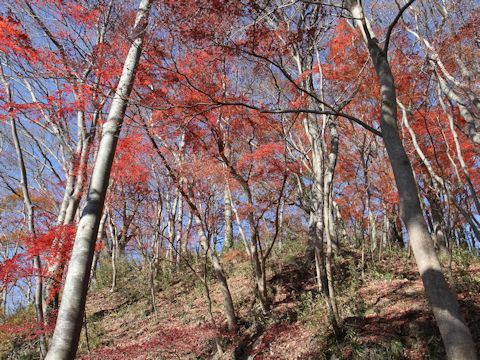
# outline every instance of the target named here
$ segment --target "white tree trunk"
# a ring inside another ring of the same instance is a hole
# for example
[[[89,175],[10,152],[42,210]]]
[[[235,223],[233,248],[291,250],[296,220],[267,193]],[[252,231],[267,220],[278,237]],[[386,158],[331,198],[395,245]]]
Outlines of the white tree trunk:
[[[148,22],[148,17],[151,0],[142,0],[138,10],[133,31],[132,44],[128,53],[106,123],[103,126],[103,132],[87,195],[86,204],[82,212],[74,244],[64,287],[62,299],[55,329],[52,339],[51,346],[46,358],[47,360],[68,359],[74,358],[77,350],[82,325],[89,278],[97,234],[101,218],[112,165],[117,143],[128,101],[133,85],[142,49],[143,40]]]
[[[233,238],[233,230],[232,207],[232,201],[230,196],[230,192],[226,183],[224,191],[224,220],[225,224],[223,249],[228,250],[232,249],[234,245]]]

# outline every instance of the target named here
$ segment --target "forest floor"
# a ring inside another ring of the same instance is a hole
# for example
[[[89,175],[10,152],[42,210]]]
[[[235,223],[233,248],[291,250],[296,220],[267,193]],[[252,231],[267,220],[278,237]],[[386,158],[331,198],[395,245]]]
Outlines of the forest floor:
[[[317,291],[313,263],[307,260],[300,244],[287,244],[282,250],[276,252],[270,262],[269,281],[271,290],[272,308],[268,316],[263,316],[254,300],[249,262],[238,249],[224,254],[223,259],[240,324],[239,329],[235,334],[227,332],[222,312],[220,294],[212,278],[209,281],[215,327],[208,313],[208,304],[204,287],[186,268],[181,274],[168,276],[157,284],[156,312],[152,311],[148,288],[138,275],[140,270],[125,267],[117,292],[111,293],[108,286],[109,276],[108,268],[98,274],[97,284],[92,286],[87,303],[87,323],[88,345],[83,331],[79,357],[84,360],[105,359],[322,359],[445,359],[443,347],[413,261],[404,250],[389,251],[374,262],[369,260],[363,276],[359,267],[360,257],[358,253],[345,248],[336,259],[335,276],[340,316],[343,320],[343,336],[336,339],[327,323],[324,301]],[[454,256],[453,269],[448,280],[458,293],[462,309],[476,342],[480,346],[480,260],[468,254]],[[217,353],[218,346],[222,347],[223,355]]]

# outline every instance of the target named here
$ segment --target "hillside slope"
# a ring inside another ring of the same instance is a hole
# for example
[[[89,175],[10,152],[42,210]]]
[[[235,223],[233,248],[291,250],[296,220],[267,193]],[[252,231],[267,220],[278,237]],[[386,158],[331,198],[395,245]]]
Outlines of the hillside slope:
[[[186,269],[180,276],[172,276],[160,283],[156,296],[157,312],[152,312],[148,297],[148,289],[143,284],[139,270],[123,269],[125,273],[130,272],[116,293],[110,293],[108,286],[108,269],[101,272],[96,286],[91,289],[87,305],[88,346],[84,332],[80,347],[81,359],[300,359],[444,359],[443,347],[414,265],[405,252],[400,250],[389,253],[365,270],[364,280],[359,269],[359,254],[345,250],[336,259],[336,285],[339,297],[339,308],[343,320],[344,336],[336,340],[327,324],[323,301],[316,288],[312,262],[307,261],[299,245],[291,244],[269,262],[276,265],[271,268],[269,281],[274,299],[271,312],[265,318],[258,309],[253,296],[249,264],[238,250],[224,256],[233,295],[241,326],[236,334],[227,333],[221,311],[218,289],[210,282],[214,325],[207,311],[208,307],[204,289]],[[458,292],[460,301],[476,343],[480,345],[480,261],[471,256],[462,255],[461,262],[454,262],[454,269],[450,280]],[[222,355],[217,351],[220,346]]]

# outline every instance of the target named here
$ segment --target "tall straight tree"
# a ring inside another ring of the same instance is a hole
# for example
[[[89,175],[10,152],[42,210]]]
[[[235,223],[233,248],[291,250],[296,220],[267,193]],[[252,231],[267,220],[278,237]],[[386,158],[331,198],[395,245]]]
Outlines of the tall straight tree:
[[[400,18],[402,14],[414,0],[410,0],[399,12],[397,16],[390,26],[387,35],[384,48],[381,48],[364,13],[361,1],[357,0],[349,0],[345,4],[352,15],[361,31],[374,65],[380,86],[381,106],[381,125],[382,135],[393,171],[400,199],[401,217],[407,229],[411,245],[427,296],[432,306],[434,315],[449,359],[477,359],[476,350],[469,330],[465,323],[460,311],[458,302],[455,296],[449,288],[436,255],[432,238],[430,234],[422,211],[416,183],[411,164],[401,140],[397,124],[397,101],[395,81],[387,56],[388,46],[393,27]]]
[[[34,213],[34,205],[31,199],[27,171],[24,158],[23,151],[20,141],[17,128],[16,120],[13,116],[9,116],[9,120],[11,128],[12,138],[17,157],[18,168],[20,175],[20,182],[25,210],[29,236],[31,236],[35,243],[36,236]],[[39,255],[35,255],[33,259],[33,265],[35,272],[35,285],[34,302],[36,313],[37,322],[42,328],[42,333],[40,336],[39,341],[40,355],[42,359],[45,355],[47,349],[46,345],[45,336],[43,333],[44,317],[42,301],[43,288],[42,271],[42,263]],[[3,84],[5,89],[6,97],[11,104],[12,102],[12,94],[9,82],[7,80],[4,74],[2,65],[0,63],[0,80]]]
[[[127,106],[129,97],[133,87],[135,76],[142,50],[143,41],[148,22],[148,17],[151,5],[151,0],[142,0],[138,9],[132,35],[132,43],[126,58],[118,85],[111,106],[107,120],[103,126],[102,136],[90,182],[85,206],[82,212],[70,260],[57,321],[50,348],[46,360],[73,359],[76,353],[83,321],[89,279],[99,225],[101,220],[104,203],[117,143]]]

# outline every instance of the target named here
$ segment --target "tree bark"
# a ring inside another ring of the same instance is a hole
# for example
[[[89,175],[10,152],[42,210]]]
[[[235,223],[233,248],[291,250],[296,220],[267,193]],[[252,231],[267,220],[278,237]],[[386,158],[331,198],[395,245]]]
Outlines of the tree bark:
[[[329,286],[325,263],[325,258],[323,242],[319,235],[318,223],[315,219],[315,215],[311,212],[310,217],[309,232],[311,240],[314,246],[315,264],[318,288],[325,301],[327,311],[327,315],[335,335],[336,336],[340,335],[340,329],[337,320],[336,309],[332,303],[330,294],[329,293]]]
[[[118,236],[114,222],[112,218],[112,213],[110,213],[108,217],[109,217],[109,226],[111,241],[111,264],[112,270],[111,287],[110,291],[115,293],[117,281],[117,258],[119,253],[118,244]]]
[[[224,191],[224,219],[225,223],[224,238],[224,242],[223,249],[226,250],[234,248],[233,235],[233,226],[232,209],[230,193],[226,183]]]
[[[21,175],[21,188],[25,207],[28,229],[29,234],[33,237],[33,241],[35,241],[36,235],[34,220],[34,210],[29,193],[27,175],[24,159],[17,132],[15,120],[11,117],[10,121],[13,140],[17,155],[18,164]],[[39,338],[39,348],[41,358],[44,358],[47,352],[47,346],[45,336],[43,332],[44,321],[43,302],[43,280],[41,259],[39,255],[35,255],[33,259],[33,266],[35,273],[35,283],[34,302],[37,322],[42,328]]]
[[[197,231],[200,241],[202,248],[203,246],[204,251],[208,252],[208,255],[213,266],[215,276],[221,292],[223,296],[224,310],[228,325],[228,328],[231,332],[237,328],[237,323],[233,301],[226,277],[223,268],[217,255],[215,249],[210,249],[209,242],[202,225],[202,221],[198,215],[194,214],[194,219],[197,227]]]
[[[136,71],[141,55],[143,40],[148,22],[151,0],[142,0],[137,13],[133,32],[132,43],[123,67],[122,74],[115,93],[107,120],[103,127],[103,132],[87,195],[86,204],[83,210],[78,227],[67,274],[57,321],[50,348],[46,360],[69,359],[74,358],[77,351],[80,334],[82,326],[89,278],[98,230],[101,218],[112,165],[117,143],[128,101],[133,85]]]
[[[349,9],[362,31],[380,83],[381,109],[381,128],[384,141],[393,171],[400,198],[400,213],[409,235],[410,244],[420,273],[427,296],[431,304],[446,350],[449,359],[477,359],[474,343],[469,330],[460,312],[458,301],[447,284],[435,252],[434,245],[421,209],[419,197],[412,167],[400,138],[397,123],[397,99],[394,78],[385,52],[379,47],[378,42],[369,28],[360,4],[357,0],[351,0],[347,3]]]
[[[326,160],[324,186],[323,206],[324,226],[324,236],[323,238],[326,244],[325,261],[325,267],[328,283],[328,293],[333,311],[337,324],[340,322],[335,292],[333,272],[333,244],[334,228],[332,212],[333,192],[333,180],[337,161],[338,151],[338,134],[336,128],[335,120],[328,119],[327,122],[330,129],[331,147]],[[325,134],[321,139],[325,142]]]
[[[368,46],[381,86],[382,113],[381,126],[384,141],[391,163],[400,197],[401,216],[407,228],[413,253],[428,297],[433,309],[449,359],[476,359],[475,348],[469,330],[465,324],[456,298],[449,288],[435,253],[434,246],[421,210],[416,184],[411,165],[404,148],[401,142],[397,126],[397,106],[394,79],[386,55],[379,47],[375,40],[369,39]]]
[[[425,289],[433,310],[449,359],[476,359],[475,348],[469,330],[465,324],[456,298],[449,288],[435,253],[434,246],[421,210],[417,187],[409,159],[401,142],[397,126],[397,106],[394,79],[385,54],[379,47],[375,40],[370,40],[368,45],[381,86],[382,112],[381,127],[384,141],[391,163],[400,197],[401,216],[406,226],[410,239],[412,249]]]
[[[11,116],[9,116],[9,120],[11,128],[12,138],[16,152],[18,167],[20,174],[20,183],[25,209],[28,231],[34,242],[36,241],[36,237],[34,213],[34,207],[32,203],[28,186],[28,177],[22,149],[19,138],[15,119]],[[42,266],[40,256],[36,255],[33,259],[33,266],[35,273],[35,284],[34,303],[38,325],[42,327],[41,333],[39,339],[40,358],[44,358],[47,352],[47,346],[45,336],[43,332],[44,321],[43,302],[43,283]],[[13,102],[10,86],[4,75],[2,66],[0,64],[0,79],[3,83],[8,101]]]

